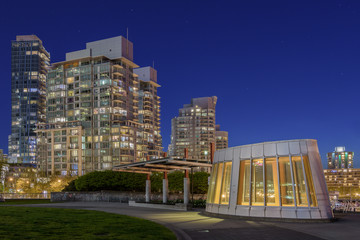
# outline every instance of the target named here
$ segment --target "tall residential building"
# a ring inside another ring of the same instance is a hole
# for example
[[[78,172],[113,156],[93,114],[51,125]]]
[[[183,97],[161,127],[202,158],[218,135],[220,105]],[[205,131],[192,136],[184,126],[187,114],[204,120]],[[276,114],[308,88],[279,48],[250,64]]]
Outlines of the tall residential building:
[[[156,71],[151,68],[143,68],[134,73],[134,68],[140,67],[133,62],[133,44],[122,36],[86,43],[86,49],[66,54],[66,61],[53,64],[48,74],[47,86],[46,123],[38,125],[39,154],[40,158],[39,163],[40,172],[49,175],[81,175],[93,171],[110,169],[116,165],[146,160],[148,155],[154,156],[161,143],[161,139],[159,127],[159,103],[157,95]]]
[[[41,40],[36,35],[23,35],[21,36],[16,36],[16,40],[12,41],[11,58],[11,70],[12,74],[11,89],[11,104],[12,108],[11,117],[12,124],[11,131],[9,138],[9,157],[13,162],[24,163],[36,163],[36,133],[34,132],[36,128],[36,124],[45,122],[45,105],[46,83],[46,75],[50,60],[50,55],[45,49]]]
[[[345,151],[345,147],[341,146],[343,147],[335,147],[335,151],[333,152],[327,153],[328,165],[328,169],[342,169],[353,168],[353,162],[354,152],[351,152]]]
[[[216,125],[216,129],[215,136],[216,140],[215,144],[215,148],[216,150],[220,150],[223,149],[228,148],[228,132],[226,131],[221,131],[220,129],[220,125]]]
[[[217,100],[217,96],[210,97],[194,98],[191,100],[191,104],[185,104],[179,111],[179,116],[172,119],[172,126],[171,143],[169,147],[169,156],[184,156],[184,148],[188,148],[188,156],[192,159],[202,160],[207,162],[210,161],[210,143],[216,143],[215,134],[215,109]]]
[[[146,142],[147,150],[147,154],[150,159],[157,158],[161,157],[162,149],[162,138],[160,134],[160,98],[157,94],[157,90],[160,86],[157,82],[157,72],[154,68],[150,67],[143,67],[141,68],[134,69],[134,72],[137,76],[140,84],[139,91],[139,97],[138,110],[139,122],[143,124],[144,130],[144,141]]]

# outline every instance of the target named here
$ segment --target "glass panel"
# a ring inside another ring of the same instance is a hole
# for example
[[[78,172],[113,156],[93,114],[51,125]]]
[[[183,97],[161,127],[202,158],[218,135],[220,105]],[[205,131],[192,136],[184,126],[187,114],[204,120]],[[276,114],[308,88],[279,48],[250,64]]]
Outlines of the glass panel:
[[[292,185],[291,173],[290,162],[289,157],[279,157],[279,168],[280,186],[281,200],[282,206],[294,206],[294,199]]]
[[[214,188],[215,188],[216,177],[218,164],[214,164],[212,170],[210,182],[209,187],[208,197],[207,202],[209,203],[213,203]]]
[[[314,185],[313,183],[311,170],[309,162],[308,156],[303,156],[303,160],[304,164],[306,178],[308,186],[309,194],[310,205],[311,207],[315,207],[317,206],[317,202],[315,194]]]
[[[266,205],[269,206],[279,206],[279,197],[278,178],[277,169],[276,158],[266,158],[265,161],[265,173],[266,187]]]
[[[221,185],[223,169],[224,163],[219,163],[218,165],[218,169],[217,174],[215,187],[214,198],[213,203],[215,204],[219,204],[220,194]]]
[[[253,159],[252,162],[252,194],[251,205],[264,205],[264,191],[263,172],[263,159]]]
[[[305,181],[301,158],[300,156],[293,156],[292,159],[293,168],[294,174],[294,178],[295,184],[294,182],[296,200],[297,202],[297,206],[299,206],[308,207],[308,203],[307,199]]]
[[[244,160],[240,162],[240,175],[239,180],[238,199],[238,205],[249,205],[250,191],[250,160]]]
[[[222,183],[221,195],[220,204],[229,204],[230,189],[231,175],[232,162],[226,162],[224,168],[224,173]]]

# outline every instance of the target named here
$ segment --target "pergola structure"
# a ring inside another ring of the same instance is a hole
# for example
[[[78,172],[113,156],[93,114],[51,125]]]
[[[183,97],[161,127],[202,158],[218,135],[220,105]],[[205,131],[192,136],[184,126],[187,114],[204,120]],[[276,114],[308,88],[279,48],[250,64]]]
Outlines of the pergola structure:
[[[164,158],[134,163],[115,166],[113,168],[114,171],[129,172],[147,174],[146,187],[146,192],[145,196],[146,202],[150,202],[151,186],[150,175],[154,172],[164,172],[163,185],[163,203],[166,203],[168,199],[168,184],[167,173],[176,170],[185,170],[184,185],[184,204],[189,204],[189,194],[190,186],[189,175],[189,171],[193,172],[193,168],[211,168],[213,164],[197,160],[184,158],[170,157],[164,157]],[[187,156],[187,154],[184,155]]]

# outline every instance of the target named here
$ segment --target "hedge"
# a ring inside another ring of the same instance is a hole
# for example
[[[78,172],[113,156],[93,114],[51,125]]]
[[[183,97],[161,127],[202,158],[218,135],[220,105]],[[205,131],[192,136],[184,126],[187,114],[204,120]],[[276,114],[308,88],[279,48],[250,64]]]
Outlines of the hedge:
[[[102,171],[92,172],[78,178],[70,182],[69,185],[64,188],[63,191],[98,191],[102,190],[121,191],[145,192],[145,181],[147,176],[144,174],[134,173],[118,172],[107,170],[109,171]],[[190,173],[190,187],[193,179],[194,183],[193,188],[195,194],[203,194],[207,193],[208,187],[208,181],[209,173],[203,172],[197,172],[192,175]],[[184,173],[181,171],[175,171],[168,174],[168,184],[170,193],[178,193],[183,191],[183,183]],[[151,176],[151,188],[152,192],[162,192],[162,185],[163,173],[153,173]]]

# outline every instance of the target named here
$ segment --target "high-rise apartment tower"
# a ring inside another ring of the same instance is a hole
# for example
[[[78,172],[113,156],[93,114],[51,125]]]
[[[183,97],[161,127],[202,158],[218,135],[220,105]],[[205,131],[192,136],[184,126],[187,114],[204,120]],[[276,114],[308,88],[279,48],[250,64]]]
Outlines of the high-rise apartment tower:
[[[36,35],[24,35],[17,36],[15,41],[12,41],[11,46],[11,105],[12,109],[11,114],[11,134],[9,137],[9,157],[11,162],[26,163],[36,163],[36,133],[34,132],[36,128],[36,124],[45,122],[45,105],[46,83],[46,75],[50,60],[50,55],[45,49],[41,40]]]
[[[86,49],[66,54],[66,61],[53,64],[48,74],[47,87],[47,103],[46,124],[38,125],[38,140],[41,146],[38,153],[41,157],[39,162],[40,172],[50,175],[81,175],[93,171],[111,169],[114,165],[129,163],[137,161],[144,161],[151,156],[157,157],[157,150],[161,148],[159,101],[157,94],[157,87],[156,70],[151,68],[140,68],[135,72],[134,69],[140,67],[133,62],[133,43],[121,36],[87,43]]]
[[[187,148],[189,158],[193,159],[202,160],[208,162],[210,161],[210,143],[216,143],[215,134],[215,109],[217,101],[217,96],[210,97],[194,98],[191,100],[191,104],[185,104],[179,111],[179,116],[172,119],[172,126],[171,143],[169,147],[169,156],[177,156],[184,157],[184,149]]]
[[[144,67],[140,68],[134,69],[134,72],[138,78],[140,87],[139,86],[138,110],[138,114],[139,122],[143,124],[144,134],[144,141],[146,142],[147,150],[147,154],[149,159],[160,158],[162,151],[162,139],[160,133],[160,98],[157,93],[157,89],[161,86],[157,83],[157,72],[154,68],[150,67]]]

